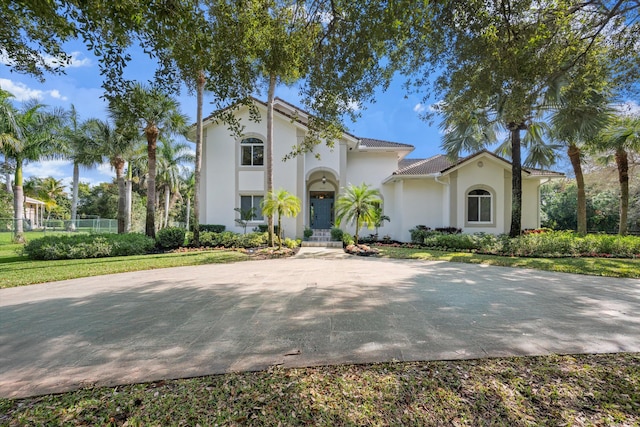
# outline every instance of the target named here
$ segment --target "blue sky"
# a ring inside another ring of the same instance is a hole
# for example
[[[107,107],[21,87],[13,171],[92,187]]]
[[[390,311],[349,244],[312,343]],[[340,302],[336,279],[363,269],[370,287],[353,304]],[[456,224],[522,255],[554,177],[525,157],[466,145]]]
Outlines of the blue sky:
[[[69,108],[73,103],[79,113],[82,120],[90,118],[106,118],[106,103],[100,98],[103,93],[97,59],[85,50],[80,42],[66,44],[67,52],[72,53],[73,60],[63,75],[45,75],[45,82],[41,82],[30,76],[11,72],[10,67],[3,63],[0,67],[0,87],[14,94],[18,106],[20,101],[35,97],[48,106]],[[402,79],[397,78],[386,92],[378,91],[375,103],[363,106],[361,117],[354,123],[347,120],[346,124],[352,133],[358,136],[411,144],[416,147],[410,157],[417,158],[428,157],[439,153],[441,135],[436,123],[432,126],[420,119],[420,115],[428,106],[423,103],[419,95],[406,95],[402,85]],[[25,168],[25,177],[34,176],[42,177],[51,176],[57,179],[62,179],[67,183],[71,183],[72,169],[70,162],[60,160],[29,163]],[[133,52],[134,58],[127,68],[126,78],[146,81],[151,78],[155,69],[154,63],[144,54]],[[93,184],[105,181],[111,181],[115,175],[108,164],[103,164],[92,170],[81,170],[81,181]],[[189,116],[191,122],[195,122],[196,98],[185,90],[177,98],[181,105],[182,112]],[[296,89],[282,86],[277,88],[275,95],[293,104],[300,105],[300,98]],[[211,98],[205,98],[204,111],[205,116],[212,112]],[[266,99],[265,94],[256,94],[261,99]]]

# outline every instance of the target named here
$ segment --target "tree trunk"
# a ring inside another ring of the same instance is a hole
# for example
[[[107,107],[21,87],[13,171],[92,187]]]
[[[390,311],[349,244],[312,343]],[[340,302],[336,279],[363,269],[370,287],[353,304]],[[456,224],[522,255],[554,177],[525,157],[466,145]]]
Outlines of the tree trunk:
[[[167,228],[168,226],[169,212],[170,202],[170,198],[171,194],[169,185],[165,185],[164,196],[164,219],[163,224],[164,222],[164,227]]]
[[[188,231],[190,227],[190,218],[191,202],[190,198],[187,198],[186,207],[186,230]]]
[[[69,229],[71,231],[75,231],[77,227],[76,226],[77,209],[78,201],[79,176],[79,166],[76,161],[73,164],[73,173],[72,194],[71,215]]]
[[[146,218],[145,229],[145,234],[154,239],[156,233],[155,224],[156,182],[156,162],[157,140],[159,133],[159,129],[154,125],[150,125],[145,129],[145,133],[147,140],[148,166],[147,191]]]
[[[510,237],[518,237],[521,233],[522,227],[521,223],[522,215],[522,175],[521,152],[521,139],[520,130],[526,130],[526,125],[523,123],[509,123],[507,127],[510,132],[512,153],[512,209],[511,216]]]
[[[626,235],[628,230],[627,230],[629,198],[629,186],[628,163],[628,156],[626,151],[623,147],[616,148],[615,158],[618,172],[620,187],[620,208],[619,229],[618,233],[621,235]]]
[[[126,214],[125,216],[126,198],[125,183],[123,171],[125,162],[122,158],[116,158],[112,163],[114,167],[116,174],[116,179],[118,190],[117,220],[117,230],[118,234],[122,234],[126,232],[125,222]]]
[[[8,193],[12,193],[13,191],[11,181],[11,173],[9,165],[9,162],[5,160],[5,167],[7,168],[5,174],[5,181],[6,189]]]
[[[25,243],[23,222],[24,214],[24,200],[23,183],[22,162],[17,159],[16,165],[14,185],[14,222],[15,220],[14,229],[14,242],[19,243]]]
[[[584,236],[587,232],[587,217],[586,198],[584,178],[581,166],[581,156],[580,149],[574,143],[570,143],[567,153],[571,162],[576,180],[577,188],[577,234]]]
[[[194,212],[193,235],[193,243],[195,247],[200,247],[199,240],[200,233],[199,222],[199,200],[201,172],[203,137],[203,111],[203,98],[204,86],[206,81],[204,73],[201,69],[198,75],[197,82],[197,108],[196,131],[195,165],[194,174],[194,195],[193,208]],[[189,223],[189,215],[187,215],[187,224]],[[187,232],[189,230],[189,226],[187,225]]]
[[[269,80],[267,107],[267,133],[266,156],[267,191],[268,195],[273,193],[273,106],[276,82],[276,75],[270,75]],[[272,248],[274,245],[274,217],[272,213],[271,215],[268,215],[268,226],[269,244]]]
[[[125,233],[129,233],[131,231],[132,209],[132,175],[131,166],[129,163],[127,174],[127,179],[125,183],[125,204],[124,215],[125,225],[124,227]]]

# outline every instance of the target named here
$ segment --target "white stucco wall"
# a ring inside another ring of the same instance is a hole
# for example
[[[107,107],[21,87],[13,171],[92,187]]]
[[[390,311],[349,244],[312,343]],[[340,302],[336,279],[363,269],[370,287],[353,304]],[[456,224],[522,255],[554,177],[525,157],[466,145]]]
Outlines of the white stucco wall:
[[[463,229],[463,232],[467,233],[484,232],[498,234],[505,232],[505,216],[504,212],[505,202],[505,170],[504,163],[490,156],[479,156],[458,169],[457,180],[457,190],[456,194],[457,202],[456,226]],[[489,225],[475,225],[466,221],[467,211],[467,195],[470,189],[481,188],[490,191],[493,196],[493,223]],[[482,167],[478,166],[481,161]]]
[[[397,240],[406,241],[410,241],[410,234],[409,230],[417,225],[425,225],[433,229],[440,227],[447,226],[444,221],[442,203],[443,205],[443,185],[435,182],[434,178],[425,178],[423,179],[413,179],[405,180],[403,188],[404,190],[404,203],[401,210],[403,228],[399,230]]]
[[[523,179],[522,184],[522,229],[532,229],[539,228],[540,224],[540,210],[539,183],[539,179]]]

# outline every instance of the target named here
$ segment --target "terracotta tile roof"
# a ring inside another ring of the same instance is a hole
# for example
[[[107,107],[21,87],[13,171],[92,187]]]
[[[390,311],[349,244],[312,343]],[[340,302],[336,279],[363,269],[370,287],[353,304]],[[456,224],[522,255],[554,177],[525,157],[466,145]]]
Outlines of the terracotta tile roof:
[[[377,139],[367,138],[360,138],[360,147],[371,148],[384,148],[405,149],[409,149],[413,150],[414,146],[407,144],[400,143],[381,140]]]

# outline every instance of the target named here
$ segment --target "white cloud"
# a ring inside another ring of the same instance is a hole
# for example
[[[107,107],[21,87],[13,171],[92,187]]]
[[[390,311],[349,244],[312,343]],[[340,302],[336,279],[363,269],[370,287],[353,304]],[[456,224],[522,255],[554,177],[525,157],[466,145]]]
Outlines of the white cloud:
[[[614,108],[624,115],[636,116],[640,115],[640,104],[632,100],[628,100],[623,103],[616,105]]]
[[[96,170],[98,174],[106,176],[110,178],[115,178],[115,172],[109,162],[106,162],[99,164],[96,169]]]
[[[44,161],[29,163],[24,166],[24,176],[33,176],[43,178],[45,178],[50,176],[59,179],[65,178],[68,174],[72,164],[67,160],[47,160]]]
[[[425,105],[421,104],[423,103],[418,103],[413,107],[413,111],[419,114],[424,112],[426,109]]]
[[[57,89],[42,91],[44,90],[33,89],[27,86],[26,84],[18,82],[14,82],[8,79],[0,78],[0,88],[13,94],[16,100],[21,102],[32,98],[41,99],[46,96],[64,101],[68,100],[67,96],[63,96]]]
[[[23,101],[27,100],[31,98],[41,98],[43,92],[40,90],[32,89],[28,87],[22,83],[15,83],[8,79],[0,78],[0,87],[4,90],[9,92],[14,95],[15,99],[19,101]]]
[[[72,68],[89,67],[93,64],[90,58],[84,57],[83,53],[79,51],[74,51],[69,54],[70,60],[68,63],[60,64],[58,59],[50,55],[46,55],[42,57],[43,60],[46,65],[54,67],[58,66],[62,66],[62,68]],[[14,62],[10,59],[5,49],[0,51],[0,63],[11,66]]]
[[[74,68],[87,67],[92,65],[92,62],[90,58],[83,57],[83,53],[78,51],[74,51],[69,54],[70,58],[70,63],[61,64],[63,68]],[[43,57],[45,63],[50,66],[56,66],[60,65],[58,59],[52,56],[48,55]]]

